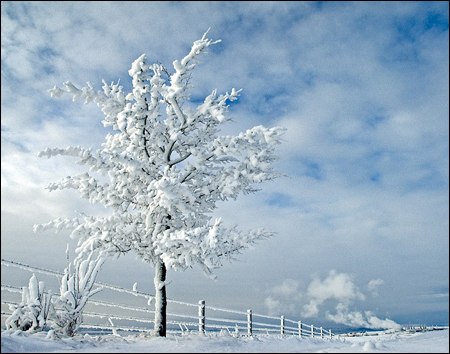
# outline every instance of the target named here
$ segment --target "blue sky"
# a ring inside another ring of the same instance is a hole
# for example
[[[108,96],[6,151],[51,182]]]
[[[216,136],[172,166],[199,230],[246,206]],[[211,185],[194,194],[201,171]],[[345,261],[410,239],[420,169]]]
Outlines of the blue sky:
[[[98,148],[107,134],[100,121],[104,118],[98,106],[71,102],[70,98],[51,99],[47,90],[68,80],[81,87],[89,80],[100,90],[102,79],[121,82],[128,92],[132,84],[127,73],[133,61],[145,52],[149,62],[160,62],[169,69],[173,60],[184,58],[193,43],[209,28],[208,38],[223,40],[214,46],[193,72],[192,101],[206,97],[214,88],[221,92],[243,88],[241,98],[229,108],[235,123],[225,127],[223,134],[234,134],[260,124],[287,128],[276,166],[288,176],[260,186],[261,192],[219,205],[217,215],[245,230],[262,226],[279,234],[261,243],[218,271],[218,281],[212,282],[195,269],[180,273],[170,272],[169,298],[195,302],[204,297],[212,305],[287,316],[321,324],[338,315],[371,311],[382,320],[387,317],[399,323],[448,324],[449,259],[448,156],[449,118],[448,2],[12,2],[2,2],[1,124],[2,160],[2,257],[60,271],[65,267],[65,247],[70,240],[67,233],[33,234],[33,225],[61,217],[75,217],[75,211],[97,212],[103,207],[87,204],[73,191],[46,192],[45,185],[82,169],[69,159],[39,159],[36,154],[44,148],[77,145]],[[106,263],[99,280],[129,287],[137,281],[143,291],[152,292],[153,270],[131,255]],[[350,293],[339,293],[339,287],[346,285]]]

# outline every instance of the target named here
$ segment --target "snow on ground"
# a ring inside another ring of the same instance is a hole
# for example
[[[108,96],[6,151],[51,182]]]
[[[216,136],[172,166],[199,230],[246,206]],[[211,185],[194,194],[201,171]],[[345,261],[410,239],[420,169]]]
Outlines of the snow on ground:
[[[236,337],[229,335],[212,334],[204,335],[192,334],[181,337],[173,335],[169,335],[165,338],[134,336],[123,337],[110,335],[94,336],[85,335],[74,338],[58,339],[46,338],[47,333],[40,333],[31,335],[20,332],[15,333],[4,331],[1,336],[1,353],[36,353],[40,352],[51,353],[75,352],[110,353],[116,352],[127,353],[186,353],[190,352],[203,353],[221,352],[225,353],[266,352],[306,352],[349,353],[372,352],[407,353],[449,353],[449,330],[444,330],[410,334],[403,332],[389,334],[380,332],[377,336],[343,337],[339,339],[323,340],[318,338],[278,337]]]

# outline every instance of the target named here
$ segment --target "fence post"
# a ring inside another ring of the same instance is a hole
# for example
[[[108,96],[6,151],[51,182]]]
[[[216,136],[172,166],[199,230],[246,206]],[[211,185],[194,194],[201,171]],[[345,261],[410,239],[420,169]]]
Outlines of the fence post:
[[[300,338],[302,338],[302,321],[298,321],[299,335]]]
[[[281,317],[281,335],[284,335],[285,329],[285,317],[283,314]]]
[[[311,336],[314,337],[314,327],[315,326],[311,325]]]
[[[320,333],[322,340],[323,338],[323,327],[320,327]]]
[[[204,333],[205,331],[205,300],[200,300],[198,304],[199,304],[199,309],[198,313],[199,317],[199,331],[200,333]]]
[[[248,335],[251,336],[252,334],[252,311],[253,310],[249,309],[247,311],[247,321]]]

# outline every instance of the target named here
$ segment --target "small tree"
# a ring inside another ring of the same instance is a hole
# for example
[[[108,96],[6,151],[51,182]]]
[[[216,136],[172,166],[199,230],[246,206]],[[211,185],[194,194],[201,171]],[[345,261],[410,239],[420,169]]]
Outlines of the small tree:
[[[72,188],[78,189],[82,197],[102,204],[112,211],[108,217],[93,216],[53,221],[47,224],[35,226],[35,231],[50,228],[72,228],[72,237],[80,237],[77,252],[82,253],[97,250],[106,255],[121,254],[134,250],[142,260],[155,266],[155,334],[161,336],[166,335],[166,271],[168,267],[179,271],[198,264],[207,276],[212,276],[212,269],[222,266],[222,260],[228,260],[255,241],[269,237],[273,234],[262,229],[244,233],[235,228],[225,228],[220,218],[211,222],[211,213],[216,207],[216,202],[257,191],[252,185],[280,176],[273,169],[274,149],[284,131],[281,127],[268,128],[257,126],[236,136],[218,136],[218,126],[229,121],[227,103],[237,99],[239,92],[234,89],[229,93],[218,95],[215,90],[195,109],[187,106],[189,82],[199,56],[206,53],[207,47],[219,42],[206,39],[206,32],[200,40],[195,41],[189,54],[180,61],[173,61],[174,71],[171,75],[161,64],[148,65],[145,54],[134,61],[128,75],[132,76],[133,91],[127,95],[119,84],[104,82],[103,91],[95,91],[91,83],[79,90],[70,82],[64,83],[65,90],[55,87],[49,91],[52,97],[67,93],[73,95],[73,100],[84,99],[86,104],[94,101],[105,113],[104,126],[113,128],[114,132],[107,135],[103,147],[95,152],[78,146],[64,149],[47,149],[39,154],[48,157],[61,155],[78,157],[78,164],[86,164],[93,171],[108,178],[109,182],[102,182],[88,172],[65,178],[48,186],[49,190]]]

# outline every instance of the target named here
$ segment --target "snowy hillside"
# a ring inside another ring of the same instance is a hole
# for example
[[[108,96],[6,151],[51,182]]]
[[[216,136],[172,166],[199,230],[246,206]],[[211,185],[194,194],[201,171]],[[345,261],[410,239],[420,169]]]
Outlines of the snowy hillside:
[[[236,337],[229,335],[212,334],[204,335],[193,334],[181,337],[170,335],[166,338],[158,338],[131,336],[126,337],[112,336],[87,336],[68,339],[56,339],[46,338],[46,333],[28,335],[21,332],[17,335],[2,331],[1,344],[1,353],[36,352],[57,353],[68,352],[91,352],[156,353],[172,352],[176,353],[187,352],[234,352],[238,353],[249,352],[319,352],[354,353],[360,352],[423,353],[449,353],[449,330],[446,330],[409,334],[405,332],[399,332],[392,334],[381,332],[377,335],[354,337],[341,337],[332,341],[308,338],[303,340],[293,336],[282,338],[277,336],[265,337]]]

